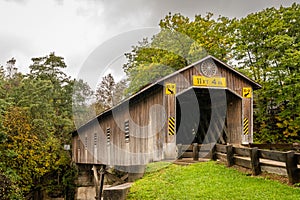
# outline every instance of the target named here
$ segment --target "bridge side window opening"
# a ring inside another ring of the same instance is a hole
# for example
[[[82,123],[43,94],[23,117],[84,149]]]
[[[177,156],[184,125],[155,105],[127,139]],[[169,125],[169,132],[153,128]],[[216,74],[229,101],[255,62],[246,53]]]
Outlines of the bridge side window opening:
[[[76,147],[77,145],[77,148],[80,152],[80,146],[81,144],[80,137],[78,137]]]
[[[88,146],[88,138],[89,137],[85,136],[85,141],[84,144],[86,150]]]
[[[81,141],[79,137],[78,136],[76,147],[77,145],[77,160],[80,160],[81,144]],[[75,157],[75,153],[74,151],[74,155]]]
[[[97,133],[94,133],[94,145],[96,148],[97,144]]]
[[[106,130],[106,133],[107,145],[111,145],[110,144],[111,130],[109,126]]]
[[[130,139],[129,126],[129,120],[128,120],[124,122],[125,137],[125,143],[129,143]]]

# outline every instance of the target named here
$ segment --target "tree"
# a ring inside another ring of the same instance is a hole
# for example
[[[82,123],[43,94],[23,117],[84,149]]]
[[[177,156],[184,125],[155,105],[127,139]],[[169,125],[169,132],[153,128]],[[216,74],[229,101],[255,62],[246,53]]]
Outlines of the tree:
[[[127,79],[124,79],[120,80],[120,81],[116,83],[115,88],[113,100],[113,105],[116,105],[121,102],[127,97],[125,92],[127,87],[128,87],[128,81]]]
[[[123,68],[129,79],[129,86],[127,90],[127,94],[133,94],[146,85],[157,79],[169,74],[186,66],[204,57],[208,54],[213,55],[224,60],[229,60],[231,57],[232,48],[233,44],[232,35],[233,26],[231,26],[232,21],[224,17],[220,17],[216,20],[212,19],[213,14],[209,13],[204,17],[200,15],[196,15],[194,21],[190,21],[187,17],[185,17],[180,14],[173,14],[169,13],[165,18],[160,21],[161,30],[158,34],[154,35],[150,43],[147,38],[137,44],[139,45],[133,47],[132,52],[124,54],[128,61]]]
[[[10,179],[7,178],[3,173],[4,172],[0,172],[0,198],[4,200],[9,200],[10,198],[9,199],[9,195],[11,192],[11,187],[12,183],[11,183]]]
[[[1,162],[4,162],[6,167],[6,171],[11,170],[17,172],[18,178],[16,182],[21,192],[24,196],[34,189],[39,187],[41,183],[40,181],[43,177],[51,172],[59,170],[64,165],[68,164],[68,156],[66,152],[62,152],[59,140],[52,136],[40,138],[40,132],[36,132],[35,124],[32,124],[27,111],[19,107],[10,107],[5,115],[4,124],[6,131],[6,142],[2,144],[4,154],[2,156]]]
[[[113,102],[115,87],[116,85],[113,76],[110,74],[107,75],[103,77],[101,82],[97,87],[95,95],[96,97],[96,107],[97,113],[99,113],[105,110],[111,108],[114,104],[114,100]]]
[[[164,65],[158,64],[150,64],[146,65],[141,65],[135,68],[130,71],[130,78],[129,76],[130,85],[129,87],[125,89],[125,94],[133,94],[133,93],[154,82],[160,78],[174,72],[174,69]]]
[[[79,127],[88,121],[95,117],[95,113],[93,107],[90,105],[93,99],[94,94],[90,87],[87,83],[80,79],[81,80],[74,80],[70,83],[72,83],[73,92],[72,99],[72,106],[73,106],[72,110],[73,114],[73,119],[75,123],[76,127]]]
[[[300,5],[295,3],[290,7],[268,8],[260,12],[251,14],[241,19],[230,19],[221,16],[215,20],[210,12],[206,16],[196,15],[193,21],[180,14],[170,14],[160,21],[161,31],[150,40],[145,39],[134,46],[130,53],[125,54],[128,61],[123,68],[128,77],[129,83],[126,94],[133,94],[146,85],[205,56],[209,54],[235,65],[236,69],[244,73],[262,85],[263,87],[255,96],[255,140],[262,142],[287,142],[300,140],[299,132],[300,122],[299,111],[300,107],[298,91],[299,85],[299,67],[300,59],[299,44],[300,10]]]
[[[126,96],[125,92],[127,87],[127,79],[120,80],[120,81],[116,83],[113,76],[109,72],[109,74],[103,77],[101,83],[98,85],[95,93],[96,101],[94,106],[96,110],[97,115],[98,114],[106,110],[111,108],[119,103],[123,100],[124,100]]]
[[[15,58],[11,58],[8,62],[7,60],[7,65],[6,70],[7,74],[6,76],[11,79],[12,79],[17,72],[17,69],[15,65],[16,64],[16,60]]]
[[[294,4],[288,8],[280,7],[279,9],[269,8],[257,13],[251,14],[240,20],[235,21],[235,39],[234,58],[239,61],[238,68],[245,72],[255,80],[263,85],[263,89],[260,91],[256,101],[255,122],[256,140],[263,142],[287,142],[300,139],[299,134],[300,120],[298,112],[300,108],[298,91],[299,85],[299,67],[300,62],[299,39],[299,22],[298,17],[300,14],[300,4]]]
[[[72,120],[72,106],[73,84],[70,77],[68,77],[62,70],[67,67],[63,58],[55,55],[55,53],[50,53],[50,55],[42,57],[32,59],[33,64],[29,66],[30,70],[30,74],[28,76],[28,81],[35,85],[34,81],[41,81],[44,83],[37,87],[43,90],[42,94],[36,94],[41,95],[48,101],[43,101],[43,103],[47,103],[49,105],[45,105],[55,110],[52,113],[51,119],[54,125],[53,129],[57,137],[60,137],[61,141],[68,142],[70,141],[69,131],[70,133],[74,128]],[[42,104],[37,104],[41,106]],[[47,87],[47,89],[45,88],[42,87]]]
[[[55,195],[62,194],[65,188],[69,188],[72,182],[60,182],[60,174],[64,174],[64,180],[72,180],[71,173],[65,173],[74,171],[70,164],[71,161],[69,153],[63,149],[63,145],[70,142],[70,132],[74,130],[74,126],[72,120],[72,106],[73,82],[60,70],[65,67],[63,58],[50,54],[51,55],[39,58],[34,58],[34,63],[30,66],[31,73],[24,75],[20,73],[9,73],[1,66],[0,87],[0,154],[2,158],[0,162],[0,170],[11,183],[13,188],[10,196],[18,196],[16,199],[28,198],[32,191],[39,189],[47,190],[51,194]],[[9,68],[13,68],[14,62],[10,62]]]

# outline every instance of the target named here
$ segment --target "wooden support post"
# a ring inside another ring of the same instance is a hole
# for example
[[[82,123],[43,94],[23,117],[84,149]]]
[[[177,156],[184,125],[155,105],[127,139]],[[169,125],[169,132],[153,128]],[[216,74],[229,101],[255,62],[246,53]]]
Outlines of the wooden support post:
[[[178,150],[177,154],[178,152],[177,159],[182,159],[182,144],[177,144],[177,152]]]
[[[103,190],[104,180],[105,173],[106,169],[106,165],[101,165],[100,172],[100,186],[99,191],[98,200],[101,200]]]
[[[193,143],[193,157],[192,155],[193,159],[194,160],[198,160],[199,156],[198,143]]]
[[[290,151],[286,153],[286,168],[288,176],[289,182],[291,184],[297,183],[299,180],[298,174],[297,171],[298,171],[297,168],[297,161],[295,155],[294,156],[295,152],[294,151]]]
[[[252,171],[252,175],[259,175],[261,172],[260,164],[259,163],[259,159],[258,148],[256,147],[252,148],[250,150],[251,165]]]
[[[211,160],[215,160],[213,161],[217,160],[216,151],[216,144],[212,147],[211,152]]]
[[[231,145],[227,145],[226,148],[227,165],[229,167],[233,166],[234,164],[234,157],[233,146]]]
[[[94,177],[94,182],[95,186],[96,190],[95,188],[96,192],[96,195],[95,199],[98,200],[99,198],[98,199],[99,195],[98,186],[99,182],[98,178],[97,169],[96,165],[93,165],[92,169]]]

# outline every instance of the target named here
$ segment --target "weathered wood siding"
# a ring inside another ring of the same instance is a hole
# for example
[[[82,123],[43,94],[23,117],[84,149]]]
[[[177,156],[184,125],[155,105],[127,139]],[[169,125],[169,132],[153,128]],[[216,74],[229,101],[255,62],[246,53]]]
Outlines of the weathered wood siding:
[[[73,157],[76,163],[96,163],[100,164],[102,163],[114,165],[139,165],[148,163],[150,161],[162,159],[162,152],[164,137],[164,131],[163,129],[166,116],[162,103],[163,95],[163,88],[159,87],[158,89],[146,94],[142,97],[120,106],[116,107],[110,114],[106,115],[83,129],[78,131],[78,136],[73,136]],[[125,121],[129,121],[129,142],[125,141]],[[110,128],[110,141],[108,144],[107,135],[107,129]]]
[[[242,126],[243,119],[246,118],[249,120],[249,134],[244,139],[249,142],[253,142],[252,134],[253,135],[252,129],[253,119],[252,112],[253,114],[252,102],[252,98],[247,99],[242,97],[243,89],[244,87],[248,87],[253,88],[250,82],[238,74],[229,69],[224,67],[220,62],[214,61],[218,68],[217,72],[216,77],[226,77],[226,84],[227,88],[240,98],[233,100],[233,97],[229,97],[233,104],[227,107],[227,127],[230,138],[228,139],[232,143],[241,143],[243,139],[242,134],[243,127]],[[202,75],[200,69],[200,62],[198,64],[176,75],[165,80],[164,83],[176,83],[177,94],[182,92],[187,89],[193,86],[193,76],[198,75]],[[168,106],[168,117],[174,115],[172,109],[175,110],[174,103],[175,99],[169,96],[165,98],[165,105]],[[170,142],[174,141],[174,137],[169,135],[168,140]],[[167,130],[167,126],[165,129]]]
[[[227,126],[226,130],[227,136],[227,142],[232,144],[240,144],[242,140],[242,99],[238,97],[231,94],[227,94],[227,115],[226,117],[227,121],[226,126]]]
[[[79,129],[78,134],[74,134],[73,141],[73,157],[75,162],[80,163],[102,163],[110,165],[136,165],[145,164],[151,161],[164,159],[176,155],[176,135],[172,135],[168,134],[168,121],[169,117],[176,117],[176,95],[180,94],[184,94],[184,92],[193,87],[193,76],[198,75],[202,75],[200,69],[200,62],[194,66],[179,71],[165,78],[134,96],[128,101],[126,101],[113,109],[99,116],[92,122]],[[240,143],[245,140],[252,142],[252,126],[253,122],[252,109],[252,98],[242,98],[243,91],[243,87],[251,87],[255,84],[242,75],[230,69],[217,60],[213,59],[218,68],[216,77],[226,77],[226,88],[221,88],[222,90],[226,89],[227,110],[226,117],[226,121],[228,142],[233,143]],[[176,94],[166,95],[164,85],[167,83],[176,83]],[[249,119],[249,133],[246,137],[242,135],[243,118]],[[125,122],[129,121],[129,138],[125,136]],[[108,144],[107,129],[110,129],[110,141]]]
[[[216,66],[217,65],[218,69],[217,73],[214,77],[224,77],[226,78],[227,88],[228,88],[235,92],[239,95],[242,96],[242,91],[243,87],[252,87],[251,83],[247,80],[235,73],[233,71],[223,67],[221,64],[215,61]],[[175,75],[164,80],[165,83],[176,83],[177,93],[179,93],[188,88],[192,86],[193,86],[193,76],[198,75],[204,76],[201,74],[200,67],[201,62],[193,67],[192,67]]]

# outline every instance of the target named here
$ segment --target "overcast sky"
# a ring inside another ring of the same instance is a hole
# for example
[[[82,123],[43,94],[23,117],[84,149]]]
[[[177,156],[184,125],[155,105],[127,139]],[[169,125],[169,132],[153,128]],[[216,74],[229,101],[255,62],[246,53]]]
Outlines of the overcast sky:
[[[17,58],[17,67],[23,72],[27,72],[32,57],[38,57],[47,55],[51,52],[55,52],[58,55],[64,57],[68,66],[67,73],[75,77],[86,60],[93,51],[104,43],[119,35],[132,30],[148,28],[152,31],[151,27],[157,27],[159,20],[163,18],[169,12],[176,13],[180,13],[191,18],[196,14],[204,15],[208,12],[212,12],[216,16],[220,15],[230,17],[243,17],[250,13],[259,11],[268,7],[290,6],[294,2],[300,2],[295,0],[214,0],[209,1],[199,0],[129,0],[0,0],[0,65],[5,65],[7,60],[13,57]],[[137,34],[136,40],[140,40],[141,36]],[[108,55],[111,52],[103,52]],[[100,52],[104,49],[100,47]]]

